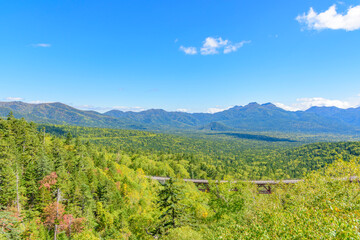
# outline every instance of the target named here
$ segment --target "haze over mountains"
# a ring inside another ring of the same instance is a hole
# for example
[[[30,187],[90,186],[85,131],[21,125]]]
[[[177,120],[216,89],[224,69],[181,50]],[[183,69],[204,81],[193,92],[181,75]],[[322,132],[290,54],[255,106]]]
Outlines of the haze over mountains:
[[[342,109],[334,107],[313,107],[305,111],[287,111],[278,107],[271,103],[262,104],[254,103],[250,103],[245,106],[236,106],[227,110],[213,114],[207,113],[168,112],[161,109],[152,109],[140,112],[125,112],[117,110],[112,110],[103,114],[93,111],[85,111],[77,109],[61,103],[51,103],[31,104],[17,101],[15,102],[0,102],[0,116],[5,117],[12,111],[15,117],[20,118],[22,117],[29,121],[40,123],[65,124],[94,127],[120,128],[150,130],[190,130],[235,131],[268,131],[291,132],[356,134],[360,133],[360,108],[356,108]]]

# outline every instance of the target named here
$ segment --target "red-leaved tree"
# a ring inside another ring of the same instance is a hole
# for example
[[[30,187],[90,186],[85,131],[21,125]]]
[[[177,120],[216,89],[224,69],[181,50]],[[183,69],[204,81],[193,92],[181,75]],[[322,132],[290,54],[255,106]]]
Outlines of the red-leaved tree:
[[[65,208],[63,204],[55,202],[54,202],[46,207],[45,206],[44,213],[45,220],[44,221],[44,225],[50,229],[51,229],[55,226],[53,225],[58,225],[57,232],[60,232],[65,231],[68,236],[72,234],[70,233],[74,233],[81,232],[83,229],[83,223],[85,222],[85,218],[74,218],[72,214],[64,214],[65,212]]]
[[[40,181],[39,180],[40,185],[39,189],[45,188],[46,189],[50,191],[51,186],[55,184],[56,184],[57,180],[56,181],[57,177],[57,176],[56,172],[52,172],[52,173],[46,176]]]

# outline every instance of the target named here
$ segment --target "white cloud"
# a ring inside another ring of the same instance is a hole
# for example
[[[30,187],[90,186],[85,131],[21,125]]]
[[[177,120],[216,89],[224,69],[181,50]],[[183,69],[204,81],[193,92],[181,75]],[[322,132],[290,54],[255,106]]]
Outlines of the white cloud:
[[[102,107],[90,105],[75,105],[74,107],[79,109],[84,110],[96,111],[102,113],[112,110],[128,111],[138,112],[146,110],[145,108],[139,107],[118,106],[110,107]]]
[[[138,112],[146,110],[145,108],[136,106],[136,107],[119,106],[118,106],[115,106],[111,108],[115,110],[127,111],[131,111]]]
[[[237,51],[239,48],[243,47],[244,44],[252,42],[250,41],[243,41],[235,44],[230,44],[226,46],[225,47],[223,52],[225,53],[223,54],[226,54]]]
[[[179,108],[181,109],[176,109],[177,112],[189,112],[189,110],[187,109]]]
[[[197,54],[197,49],[194,47],[188,47],[180,46],[180,50],[184,52],[185,54],[189,55],[193,55]]]
[[[237,51],[239,48],[243,47],[243,45],[252,42],[250,41],[242,41],[237,43],[233,43],[229,40],[225,39],[225,40],[220,37],[216,38],[212,37],[207,37],[203,42],[202,46],[200,47],[199,47],[201,56],[202,55],[211,55],[218,54],[222,51],[225,55],[226,54]],[[180,50],[184,52],[185,54],[190,55],[194,55],[198,53],[197,47],[188,47],[180,46]]]
[[[36,104],[49,103],[53,103],[51,102],[36,100],[34,101],[30,101],[27,103]]]
[[[213,114],[214,113],[223,111],[225,109],[215,108],[208,108],[207,113],[209,113]]]
[[[211,113],[211,114],[224,111],[229,109],[234,106],[224,107],[226,108],[219,106],[217,106],[213,108],[208,108],[206,112],[207,113]]]
[[[329,8],[329,9],[325,11],[320,13],[316,13],[312,7],[307,14],[303,13],[303,14],[296,17],[296,20],[300,23],[304,24],[310,29],[320,30],[323,29],[331,29],[335,30],[342,29],[347,31],[351,31],[355,30],[360,29],[360,5],[348,8],[347,14],[342,14],[337,12],[336,7],[336,3]]]
[[[200,50],[202,55],[209,55],[218,54],[220,49],[222,49],[224,54],[226,54],[237,51],[239,48],[243,47],[243,45],[252,42],[250,41],[243,41],[236,43],[232,43],[232,42],[228,40],[223,40],[220,36],[219,38],[207,37],[203,43],[203,45]]]
[[[74,105],[76,106],[72,106],[78,109],[79,109],[87,111],[96,111],[101,113],[111,110],[111,108],[107,107],[100,107],[89,105]]]
[[[6,98],[5,99],[5,100],[12,101],[20,101],[24,99],[20,97],[8,97]]]
[[[275,105],[283,109],[290,111],[306,110],[310,108],[315,106],[322,107],[329,107],[334,106],[340,108],[346,109],[347,108],[355,107],[359,106],[360,102],[358,98],[356,101],[347,101],[328,99],[323,98],[319,97],[315,97],[313,98],[300,98],[296,100],[296,103],[290,105],[286,105],[281,103],[275,103]]]
[[[46,48],[51,47],[51,44],[47,43],[39,43],[35,44],[32,44],[33,47],[41,47]]]
[[[225,46],[229,44],[229,41],[227,40],[223,40],[220,36],[219,38],[207,37],[203,43],[201,50],[200,50],[202,55],[207,55],[220,53],[218,51],[218,49]]]
[[[276,105],[278,107],[288,111],[296,111],[301,110],[293,106],[289,106],[282,103],[277,102],[273,104]]]

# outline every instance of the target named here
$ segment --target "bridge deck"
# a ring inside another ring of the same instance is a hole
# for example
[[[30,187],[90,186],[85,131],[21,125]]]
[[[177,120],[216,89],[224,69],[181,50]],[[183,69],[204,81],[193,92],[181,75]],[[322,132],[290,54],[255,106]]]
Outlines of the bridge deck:
[[[261,194],[271,194],[272,192],[272,188],[271,186],[281,183],[288,184],[293,184],[305,181],[302,179],[290,179],[288,180],[265,180],[235,181],[231,181],[231,183],[235,183],[239,182],[250,183],[256,184],[258,187],[258,193]],[[221,180],[221,181],[216,180],[212,181],[199,179],[182,179],[186,182],[192,182],[196,184],[199,188],[200,191],[208,191],[209,189],[209,184],[210,182],[221,183],[226,183],[230,181]],[[346,178],[347,177],[341,178],[337,178],[333,180],[336,180],[354,182],[360,182],[358,177],[354,176]],[[149,176],[147,176],[147,177],[157,181],[164,182],[171,179],[169,177]],[[233,191],[237,191],[236,187],[235,189],[234,187]]]
[[[281,183],[288,184],[293,184],[298,182],[305,181],[301,179],[291,179],[289,180],[259,180],[241,181],[242,182],[248,182],[253,183],[259,185],[273,185]],[[209,184],[209,180],[195,179],[182,179],[186,182],[191,182],[201,184]],[[170,179],[169,177],[149,176],[147,177],[158,181],[166,181]],[[221,180],[220,183],[226,183],[230,181]],[[232,183],[235,183],[239,181],[237,181],[232,181]],[[215,183],[220,181],[217,180],[213,181],[215,182]]]

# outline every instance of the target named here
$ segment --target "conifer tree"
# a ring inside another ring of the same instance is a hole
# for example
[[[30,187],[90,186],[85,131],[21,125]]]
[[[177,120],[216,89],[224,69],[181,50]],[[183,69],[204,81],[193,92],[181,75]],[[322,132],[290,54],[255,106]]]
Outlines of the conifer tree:
[[[187,207],[180,202],[183,198],[183,192],[180,187],[171,177],[170,179],[163,184],[163,188],[158,192],[158,199],[157,203],[158,207],[162,214],[159,217],[159,222],[157,226],[151,233],[149,231],[148,233],[154,236],[165,235],[171,229],[183,226],[185,222],[186,216],[185,207]]]

